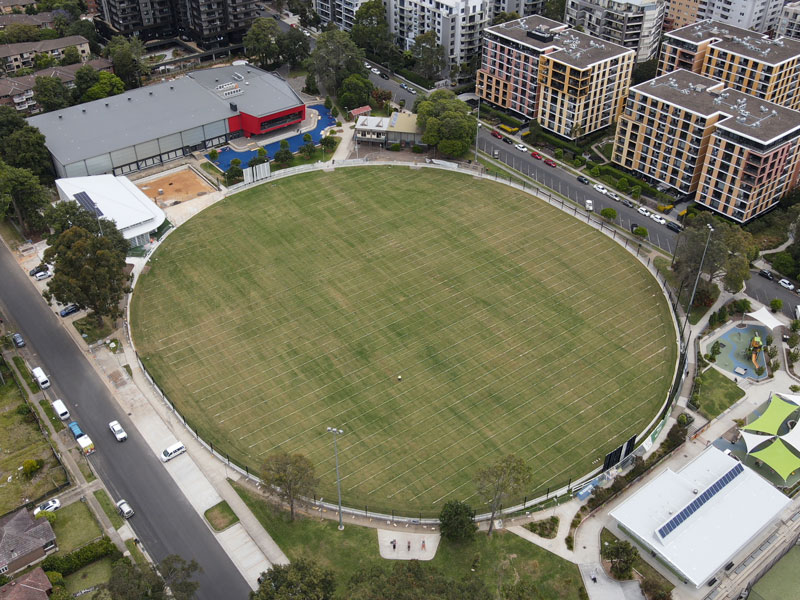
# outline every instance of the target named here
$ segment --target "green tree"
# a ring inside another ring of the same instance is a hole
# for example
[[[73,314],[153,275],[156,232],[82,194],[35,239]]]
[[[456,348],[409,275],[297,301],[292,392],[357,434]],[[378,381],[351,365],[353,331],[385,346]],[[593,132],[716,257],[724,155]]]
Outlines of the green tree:
[[[225,170],[225,177],[226,185],[232,185],[239,182],[243,179],[243,171],[240,165],[231,164],[226,172]]]
[[[110,241],[115,250],[125,256],[130,248],[129,243],[117,228],[115,222],[102,217],[97,217],[74,201],[61,201],[47,206],[43,212],[43,218],[50,232],[46,239],[49,245],[54,245],[61,234],[72,227],[80,227],[92,234],[98,236],[103,235]]]
[[[416,61],[415,68],[422,76],[429,80],[435,80],[439,79],[446,64],[445,49],[437,43],[437,38],[435,30],[430,30],[415,37],[414,45],[411,50],[412,54]]]
[[[73,303],[93,311],[100,326],[104,315],[116,320],[121,314],[120,304],[124,294],[128,291],[127,278],[124,274],[125,254],[118,251],[111,239],[93,234],[80,227],[71,227],[58,236],[54,244],[47,248],[44,255],[45,262],[54,265],[54,275],[48,282],[47,289],[43,294],[49,303],[54,299],[63,304]]]
[[[316,47],[310,58],[309,68],[314,74],[317,82],[323,85],[328,93],[335,95],[344,80],[352,74],[364,74],[363,51],[356,46],[346,32],[336,30],[323,32],[316,40]]]
[[[289,504],[290,510],[290,520],[294,521],[295,513],[295,504],[297,500],[304,496],[308,497],[314,494],[319,481],[315,474],[313,463],[306,457],[300,454],[289,454],[285,452],[278,452],[267,457],[262,469],[262,479],[266,485],[271,486],[279,497]]]
[[[633,234],[638,237],[642,239],[645,239],[649,236],[648,231],[645,227],[639,226],[633,230]]]
[[[212,162],[217,160],[219,156],[219,152],[215,149],[213,149],[209,152],[208,156],[209,158]]]
[[[72,90],[73,102],[76,103],[82,102],[84,96],[89,89],[99,81],[99,76],[98,72],[90,66],[86,65],[77,69],[75,76],[75,86]]]
[[[278,44],[278,40],[280,33],[278,26],[274,19],[268,18],[257,18],[253,22],[250,28],[244,38],[244,43],[247,56],[256,59],[262,68],[267,68],[277,62],[280,56],[280,50]]]
[[[617,188],[620,192],[624,193],[628,193],[630,188],[630,184],[629,180],[625,177],[620,177],[617,182]]]
[[[314,95],[319,94],[319,89],[317,83],[315,73],[309,72],[306,76],[305,83],[303,89],[305,93]]]
[[[73,46],[68,46],[64,51],[60,63],[62,66],[76,64],[81,62],[81,57],[77,47]]]
[[[642,189],[641,191],[641,186],[637,185],[633,185],[635,186],[632,186],[630,192],[630,196],[635,199],[639,199],[641,197]]]
[[[452,579],[427,563],[415,561],[397,561],[388,569],[382,566],[365,567],[353,575],[347,584],[348,600],[380,600],[390,598],[394,600],[489,600],[494,597],[481,580],[475,577]]]
[[[321,144],[323,148],[327,151],[331,151],[336,145],[336,139],[332,136],[326,136],[321,139]]]
[[[443,154],[456,157],[465,154],[471,147],[475,139],[476,131],[476,120],[470,113],[470,109],[467,104],[457,99],[452,91],[446,90],[436,90],[417,104],[417,124],[423,132],[422,142],[430,146],[436,146]]]
[[[0,208],[5,206],[17,220],[20,230],[24,232],[37,231],[44,229],[44,223],[41,211],[48,204],[49,196],[46,188],[40,184],[38,179],[31,170],[24,168],[19,168],[0,163]]]
[[[279,33],[277,42],[280,56],[282,60],[294,68],[302,64],[310,56],[310,46],[309,39],[297,28],[290,28],[283,32]]]
[[[639,555],[637,550],[627,541],[617,540],[601,545],[601,557],[611,562],[611,573],[618,579],[632,579],[632,574],[633,564]]]
[[[34,98],[38,106],[45,112],[61,109],[70,106],[72,98],[70,92],[58,77],[37,77],[33,88]]]
[[[729,258],[726,268],[725,274],[723,278],[723,284],[727,290],[735,293],[741,290],[745,280],[750,278],[749,260],[745,257],[741,256],[734,256]]]
[[[488,533],[490,537],[493,530],[495,515],[503,503],[510,499],[521,495],[529,484],[532,476],[530,467],[519,458],[513,455],[508,455],[493,464],[478,471],[475,476],[476,489],[480,498],[487,503],[491,513]]]
[[[83,96],[82,101],[86,102],[100,99],[119,94],[125,91],[125,85],[121,79],[112,73],[102,71],[97,73],[98,78],[97,82],[88,89]]]
[[[501,12],[495,15],[492,22],[492,25],[497,25],[511,21],[519,19],[520,15],[515,11],[509,13]]]
[[[288,141],[284,139],[280,143],[280,149],[276,152],[274,156],[274,160],[278,163],[284,165],[289,165],[294,160],[294,156],[289,147]]]
[[[47,53],[39,53],[34,56],[33,61],[33,70],[38,71],[43,70],[52,67],[56,65],[56,60],[51,54]]]
[[[27,124],[7,136],[0,147],[0,153],[7,164],[11,166],[30,169],[43,183],[51,183],[53,179],[52,163],[50,154],[45,145],[45,138],[38,129]]]
[[[149,72],[149,68],[144,60],[145,49],[142,41],[135,37],[128,39],[122,36],[114,36],[104,50],[113,63],[114,72],[124,83],[126,89],[138,88],[141,84],[141,78]]]
[[[346,78],[341,85],[338,96],[339,104],[347,110],[354,109],[368,104],[370,96],[374,86],[369,79],[359,74],[353,74]]]
[[[335,577],[333,571],[320,567],[315,561],[301,558],[288,565],[275,565],[268,571],[261,573],[261,583],[257,591],[250,593],[250,600],[332,600],[335,592]]]
[[[16,131],[24,127],[28,124],[13,107],[6,105],[0,105],[0,138],[4,139]]]
[[[783,251],[771,255],[772,264],[772,268],[782,274],[788,277],[792,277],[796,274],[797,270],[796,262],[791,253]]]
[[[200,572],[202,573],[202,569],[194,559],[188,562],[178,555],[173,554],[165,557],[158,565],[158,571],[174,600],[190,600],[195,598],[195,594],[199,587],[198,583],[192,580],[195,573]]]
[[[609,221],[614,221],[617,217],[617,213],[615,209],[608,207],[600,210],[600,215],[605,219]]]
[[[563,22],[565,18],[566,0],[545,0],[543,16],[552,20]]]
[[[127,558],[123,558],[115,562],[112,566],[111,576],[104,588],[114,600],[168,600],[172,597],[176,600],[189,600],[194,598],[199,585],[190,578],[201,569],[195,560],[188,562],[176,555],[169,555],[163,559],[157,568],[151,565],[140,567]]]
[[[98,42],[98,36],[95,27],[94,22],[90,20],[78,19],[69,24],[66,34],[67,36],[79,35],[87,39],[89,43],[91,53],[97,55],[101,54],[101,48]]]
[[[783,301],[779,298],[775,298],[770,301],[770,307],[773,313],[776,313],[782,309],[783,305]]]
[[[353,41],[357,46],[365,50],[368,55],[381,59],[385,58],[388,53],[388,49],[392,44],[386,14],[386,10],[381,0],[370,0],[361,5],[355,14],[354,21],[350,34]]]
[[[39,28],[33,25],[11,24],[4,29],[3,31],[5,39],[5,43],[11,44],[18,43],[40,41],[40,32]]]
[[[474,521],[474,514],[470,506],[466,503],[455,500],[450,500],[443,506],[439,516],[440,526],[440,531],[443,538],[458,543],[472,541],[478,528]]]

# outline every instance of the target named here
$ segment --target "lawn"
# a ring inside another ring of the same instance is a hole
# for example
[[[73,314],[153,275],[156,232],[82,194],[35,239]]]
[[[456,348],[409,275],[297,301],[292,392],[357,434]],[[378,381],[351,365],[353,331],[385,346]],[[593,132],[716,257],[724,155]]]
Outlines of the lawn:
[[[501,581],[513,581],[517,575],[524,574],[535,579],[542,598],[549,600],[578,600],[583,586],[577,567],[570,563],[511,533],[500,531],[490,538],[479,533],[474,544],[465,546],[441,543],[435,557],[430,563],[453,579],[463,579],[472,575],[471,567],[478,556],[476,574],[493,588]],[[291,561],[305,556],[336,572],[338,597],[346,597],[347,581],[357,570],[374,566],[389,568],[391,563],[380,558],[376,530],[347,524],[342,532],[338,531],[336,520],[300,517],[294,523],[288,522],[288,512],[278,510],[236,483],[231,484]]]
[[[125,545],[130,553],[133,560],[137,565],[144,568],[148,566],[148,562],[143,553],[139,547],[133,539],[125,539]]]
[[[65,471],[55,458],[46,438],[42,435],[33,412],[35,409],[27,404],[7,364],[0,359],[0,368],[5,384],[0,386],[0,463],[3,484],[0,488],[0,514],[4,514],[46,494],[67,482]],[[29,479],[19,470],[25,460],[40,459],[44,461],[44,466]]]
[[[57,416],[50,402],[46,397],[39,400],[39,404],[53,427],[56,433],[65,428],[64,422]]]
[[[710,420],[719,415],[745,395],[744,391],[735,383],[720,373],[715,368],[711,367],[702,372],[702,385],[697,397],[701,414]]]
[[[92,344],[111,335],[114,330],[114,325],[110,318],[103,317],[102,322],[102,326],[98,326],[98,321],[92,312],[77,320],[72,323],[87,344]]]
[[[94,495],[104,512],[111,522],[114,529],[119,529],[124,524],[124,520],[118,512],[114,504],[105,489],[95,490]]]
[[[512,452],[531,464],[534,480],[527,497],[543,494],[594,468],[596,460],[646,427],[666,397],[676,359],[675,335],[666,303],[653,276],[616,242],[559,210],[507,186],[456,173],[400,167],[364,167],[303,174],[252,188],[204,210],[167,238],[136,285],[131,313],[133,333],[141,359],[174,404],[200,434],[234,459],[257,471],[267,455],[278,450],[307,455],[321,478],[319,494],[330,500],[337,496],[332,439],[325,427],[337,425],[345,431],[338,443],[344,502],[376,512],[435,515],[451,497],[477,504],[472,479],[476,469]]]
[[[56,517],[53,527],[59,547],[58,554],[63,555],[72,551],[101,536],[102,531],[86,503],[78,501],[65,506],[55,512]]]
[[[90,564],[65,578],[66,588],[71,595],[86,589],[108,582],[111,576],[112,566],[111,558],[107,557]]]
[[[227,502],[223,501],[205,511],[204,515],[206,519],[215,531],[223,531],[240,520],[229,506]]]

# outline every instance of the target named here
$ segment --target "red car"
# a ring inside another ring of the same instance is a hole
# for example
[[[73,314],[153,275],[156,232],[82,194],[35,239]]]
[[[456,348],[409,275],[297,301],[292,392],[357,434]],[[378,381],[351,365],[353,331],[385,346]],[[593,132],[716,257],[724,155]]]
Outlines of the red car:
[[[504,137],[498,132],[493,130],[491,133],[492,136],[498,139],[502,139]]]
[[[532,157],[537,160],[541,160],[543,158],[542,155],[535,151],[534,151],[532,152],[531,153],[531,157]]]
[[[549,159],[549,158],[544,160],[544,164],[551,167],[555,167],[558,165],[557,164],[553,159]]]

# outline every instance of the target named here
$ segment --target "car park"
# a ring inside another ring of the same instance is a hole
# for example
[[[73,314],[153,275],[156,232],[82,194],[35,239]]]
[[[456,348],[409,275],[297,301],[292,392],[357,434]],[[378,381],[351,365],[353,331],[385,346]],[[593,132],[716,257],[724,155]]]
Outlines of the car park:
[[[631,208],[635,208],[635,207],[634,203],[626,198],[622,198],[621,203],[625,206]]]
[[[523,152],[527,152],[527,150],[526,146],[520,143],[516,144],[515,143],[515,148]]]
[[[580,175],[577,177],[577,181],[582,184],[588,184],[590,183],[589,179],[584,176]]]
[[[783,287],[788,290],[792,291],[796,288],[795,287],[789,280],[784,278],[785,279],[781,279],[778,283]]]
[[[667,225],[667,228],[678,233],[682,232],[682,228],[679,224],[672,221],[668,221],[666,227]]]
[[[12,335],[12,340],[14,344],[15,347],[20,348],[25,347],[26,344],[23,338],[20,333],[16,333]]]
[[[49,270],[49,266],[45,263],[41,263],[29,271],[29,276],[34,276],[41,272],[47,271]]]
[[[761,269],[758,274],[763,277],[772,281],[774,278],[773,274],[769,271],[764,269]]]
[[[654,221],[662,225],[666,225],[666,219],[665,219],[661,216],[655,213],[651,213],[650,218]]]
[[[544,160],[544,164],[551,167],[556,167],[557,165],[557,163],[552,159],[549,158]]]
[[[606,195],[613,200],[618,202],[620,201],[620,197],[616,193],[609,190],[607,190]]]
[[[53,512],[57,510],[61,507],[61,503],[59,499],[54,498],[49,500],[35,508],[33,512],[34,517],[41,512]]]
[[[650,212],[647,208],[643,207],[639,207],[637,210],[638,213],[646,217],[649,217],[651,213]]]
[[[119,442],[125,441],[127,438],[127,434],[118,421],[114,420],[109,423],[109,427],[111,431]]]
[[[594,183],[593,188],[600,193],[605,195],[607,193],[607,189],[601,184],[595,184]]]
[[[80,309],[78,305],[74,304],[70,304],[59,312],[61,317],[66,317],[78,312]]]
[[[543,158],[541,154],[535,151],[534,151],[532,152],[531,153],[531,157],[537,160],[542,160],[542,158]]]
[[[46,271],[41,271],[35,274],[34,278],[38,281],[41,281],[47,279],[52,276],[52,273],[48,270],[44,270]]]
[[[121,498],[116,504],[117,509],[121,516],[127,519],[131,518],[134,514],[133,510],[127,501]]]
[[[373,68],[375,67],[371,68],[371,72],[374,74],[378,75],[382,72],[377,68]]]
[[[491,133],[492,136],[498,139],[503,139],[503,135],[498,132],[494,130]]]

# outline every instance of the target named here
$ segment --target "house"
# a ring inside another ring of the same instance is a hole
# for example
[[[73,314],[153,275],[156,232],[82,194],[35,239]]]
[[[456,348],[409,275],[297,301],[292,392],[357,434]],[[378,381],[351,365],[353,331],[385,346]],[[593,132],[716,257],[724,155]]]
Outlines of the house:
[[[358,118],[355,128],[356,141],[377,144],[384,146],[390,146],[398,144],[402,147],[408,147],[416,145],[422,145],[422,133],[416,122],[416,115],[405,113],[395,112],[389,117],[380,117],[362,116]]]
[[[17,578],[0,588],[0,600],[47,600],[53,587],[41,566],[37,568]]]
[[[34,519],[31,513],[26,509],[21,509],[0,519],[0,574],[8,574],[16,572],[43,559],[49,552],[57,549],[55,534],[49,522],[45,519]]]

